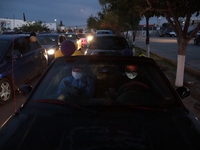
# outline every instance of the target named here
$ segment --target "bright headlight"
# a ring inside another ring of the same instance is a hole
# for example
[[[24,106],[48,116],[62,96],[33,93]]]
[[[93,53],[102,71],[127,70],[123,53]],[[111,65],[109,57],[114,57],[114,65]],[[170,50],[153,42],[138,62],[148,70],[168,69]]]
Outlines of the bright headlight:
[[[93,36],[88,36],[87,38],[88,42],[92,40]]]
[[[56,52],[55,51],[54,49],[50,49],[47,51],[48,55],[52,55]]]

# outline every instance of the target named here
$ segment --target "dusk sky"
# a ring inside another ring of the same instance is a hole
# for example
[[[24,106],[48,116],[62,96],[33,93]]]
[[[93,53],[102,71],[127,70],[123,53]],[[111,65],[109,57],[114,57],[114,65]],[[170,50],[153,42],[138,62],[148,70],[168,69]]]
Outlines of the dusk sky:
[[[55,18],[57,23],[60,23],[60,20],[66,26],[76,26],[87,25],[87,19],[92,15],[97,17],[97,13],[101,11],[101,7],[98,1],[99,0],[54,0],[56,1],[48,0],[1,0],[0,3],[0,18],[18,19],[23,20],[23,13],[25,13],[26,19],[26,20],[33,21],[37,21],[41,20],[43,22],[50,23],[55,22]],[[150,24],[156,24],[158,23],[157,18],[151,18],[150,20]],[[164,18],[162,18],[160,24],[161,25],[162,23],[166,22]],[[145,21],[141,21],[140,25],[141,24],[145,24]]]
[[[86,25],[88,17],[92,14],[93,16],[97,16],[97,12],[101,11],[101,7],[98,2],[98,0],[54,0],[56,1],[48,0],[1,0],[0,3],[0,18],[7,18],[14,19],[12,18],[19,19],[23,19],[23,13],[25,13],[26,19],[26,20],[33,21],[40,21],[50,23],[55,22],[55,18],[56,19],[58,24],[61,20],[65,26],[69,26]]]

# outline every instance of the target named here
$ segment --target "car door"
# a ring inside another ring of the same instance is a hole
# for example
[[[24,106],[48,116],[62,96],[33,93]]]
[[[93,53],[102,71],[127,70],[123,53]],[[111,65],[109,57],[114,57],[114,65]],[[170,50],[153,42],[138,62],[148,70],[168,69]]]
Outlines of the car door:
[[[14,43],[14,47],[13,54],[14,52],[13,59],[13,70],[14,80],[16,85],[19,85],[27,81],[32,76],[31,73],[34,68],[32,68],[32,57],[29,52],[29,48],[26,43],[25,38],[26,37],[22,37],[15,39]]]
[[[35,42],[31,42],[29,43],[31,48],[27,55],[29,55],[30,59],[31,57],[31,62],[32,62],[30,66],[31,66],[32,70],[31,71],[32,77],[33,77],[41,73],[41,72],[45,65],[46,67],[48,63],[48,61],[47,57],[48,57],[46,52],[42,47],[38,41],[36,40]]]

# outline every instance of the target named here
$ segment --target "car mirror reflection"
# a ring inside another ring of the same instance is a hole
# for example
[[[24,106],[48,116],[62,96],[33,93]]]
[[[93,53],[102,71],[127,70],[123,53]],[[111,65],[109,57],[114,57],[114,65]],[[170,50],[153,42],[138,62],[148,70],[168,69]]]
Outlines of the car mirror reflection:
[[[190,95],[190,91],[189,88],[185,87],[178,87],[176,90],[179,96],[183,99],[189,96]]]
[[[32,90],[32,86],[30,85],[24,84],[26,85],[21,85],[17,90],[19,93],[20,94],[26,97],[29,95]]]

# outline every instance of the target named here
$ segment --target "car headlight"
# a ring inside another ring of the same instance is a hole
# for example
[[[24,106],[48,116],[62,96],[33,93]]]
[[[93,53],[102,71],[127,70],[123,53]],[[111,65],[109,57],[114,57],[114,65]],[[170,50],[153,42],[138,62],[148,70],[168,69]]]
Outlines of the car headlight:
[[[92,40],[93,38],[93,36],[88,36],[87,39],[88,42]]]
[[[50,49],[47,51],[48,55],[54,55],[55,51],[55,49]]]

